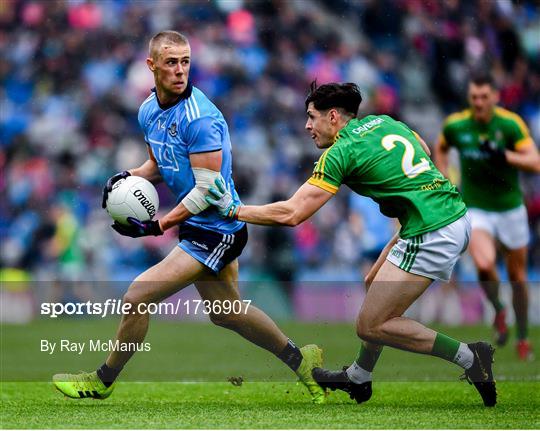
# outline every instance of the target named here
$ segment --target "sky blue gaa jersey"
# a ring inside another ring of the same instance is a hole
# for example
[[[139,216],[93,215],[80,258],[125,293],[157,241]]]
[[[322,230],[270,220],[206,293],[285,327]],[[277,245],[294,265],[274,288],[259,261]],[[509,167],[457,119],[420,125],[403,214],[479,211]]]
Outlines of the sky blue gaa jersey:
[[[222,163],[221,172],[235,201],[241,203],[234,186],[232,175],[232,158],[230,138],[226,122],[222,114],[217,108],[200,90],[189,83],[180,100],[172,106],[160,107],[154,88],[149,97],[139,106],[138,121],[144,133],[146,143],[150,146],[157,161],[162,178],[177,198],[177,205],[196,185],[189,158],[189,154],[222,150]],[[222,218],[212,206],[204,211],[188,219],[185,223],[224,234],[234,233],[243,226],[243,222]]]

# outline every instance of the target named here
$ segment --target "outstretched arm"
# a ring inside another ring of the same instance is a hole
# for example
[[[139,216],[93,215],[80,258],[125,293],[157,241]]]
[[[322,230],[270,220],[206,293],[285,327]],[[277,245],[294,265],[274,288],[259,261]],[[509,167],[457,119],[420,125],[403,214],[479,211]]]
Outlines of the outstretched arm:
[[[231,193],[227,188],[223,178],[221,177],[215,180],[215,187],[209,188],[209,195],[205,198],[208,203],[215,206],[222,216],[236,219],[253,224],[266,225],[272,225],[295,226],[301,223],[311,216],[331,198],[333,194],[309,183],[304,183],[290,199],[286,201],[282,201],[260,206],[240,206],[234,202]]]
[[[286,201],[282,201],[260,206],[243,206],[239,208],[237,217],[239,220],[254,224],[267,225],[273,225],[296,226],[310,217],[335,195],[320,188],[307,183],[304,183],[290,199]]]

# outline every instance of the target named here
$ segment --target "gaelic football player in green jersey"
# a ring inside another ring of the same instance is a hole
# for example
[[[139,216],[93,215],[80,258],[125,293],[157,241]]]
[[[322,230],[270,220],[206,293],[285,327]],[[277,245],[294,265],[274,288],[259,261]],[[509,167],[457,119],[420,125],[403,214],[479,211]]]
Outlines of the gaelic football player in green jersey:
[[[307,219],[332,198],[342,184],[349,186],[352,191],[370,198],[379,204],[382,213],[400,220],[401,229],[385,248],[368,275],[366,282],[369,288],[356,322],[357,335],[363,340],[358,357],[349,368],[337,372],[314,367],[313,377],[324,388],[344,390],[359,403],[371,398],[372,371],[384,345],[443,358],[462,367],[468,380],[477,388],[486,406],[496,405],[496,390],[492,372],[493,348],[486,342],[466,344],[430,329],[402,315],[435,279],[448,280],[455,263],[469,243],[470,224],[466,207],[456,189],[435,167],[429,158],[429,151],[422,139],[404,124],[386,116],[371,115],[361,119],[355,118],[362,99],[356,84],[327,84],[317,87],[314,82],[306,101],[307,117],[306,128],[318,148],[325,149],[317,164],[311,177],[289,200],[261,206],[236,206],[222,180],[216,180],[216,189],[211,188],[206,199],[218,208],[222,215],[257,224],[295,226]]]
[[[531,346],[527,338],[528,293],[526,284],[527,246],[529,235],[528,221],[519,184],[518,171],[540,172],[540,156],[524,122],[518,115],[496,106],[498,94],[491,76],[483,75],[471,80],[468,87],[469,109],[450,115],[445,122],[436,147],[435,160],[441,172],[446,173],[448,165],[448,152],[451,147],[459,150],[461,169],[461,186],[464,200],[468,207],[471,218],[472,230],[469,250],[477,269],[479,279],[488,299],[495,308],[494,328],[497,334],[497,345],[504,345],[507,340],[506,311],[499,297],[499,280],[496,268],[497,241],[502,247],[513,292],[513,305],[516,318],[517,340],[517,351],[520,358],[525,360],[532,356]]]

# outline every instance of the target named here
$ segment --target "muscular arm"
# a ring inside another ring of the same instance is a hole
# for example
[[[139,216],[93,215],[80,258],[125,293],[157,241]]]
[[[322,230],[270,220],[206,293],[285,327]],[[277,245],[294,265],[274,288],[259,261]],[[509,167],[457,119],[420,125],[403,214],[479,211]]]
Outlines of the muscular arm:
[[[304,183],[290,199],[286,201],[282,201],[260,206],[242,206],[239,210],[238,219],[253,224],[295,226],[306,220],[325,204],[329,200],[333,197],[333,194],[320,188],[307,183]]]
[[[218,151],[190,154],[190,161],[192,168],[203,168],[214,171],[220,172],[222,160],[222,150]],[[192,216],[193,214],[189,212],[182,202],[180,203],[163,217],[159,220],[160,228],[164,231],[182,222]]]
[[[511,165],[519,169],[524,171],[536,173],[540,173],[540,154],[536,146],[533,142],[532,145],[528,145],[520,148],[515,151],[507,150],[505,152],[506,161]]]
[[[449,157],[448,155],[449,151],[449,147],[440,137],[435,147],[434,156],[434,162],[436,166],[442,174],[446,177],[448,177],[448,171]]]
[[[143,177],[154,184],[156,184],[162,181],[162,178],[155,158],[150,147],[148,149],[149,159],[144,162],[140,167],[128,170],[131,175]]]

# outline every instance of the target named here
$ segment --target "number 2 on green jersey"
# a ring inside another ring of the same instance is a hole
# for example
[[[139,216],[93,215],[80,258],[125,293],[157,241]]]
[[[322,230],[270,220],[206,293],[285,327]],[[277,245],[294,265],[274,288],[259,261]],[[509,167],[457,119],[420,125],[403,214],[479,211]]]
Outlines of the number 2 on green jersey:
[[[405,175],[409,178],[414,178],[421,173],[431,169],[429,162],[426,158],[422,157],[419,163],[413,164],[415,154],[415,150],[411,142],[404,137],[396,134],[391,134],[383,137],[381,141],[382,146],[388,151],[390,151],[396,147],[396,142],[399,142],[403,144],[405,148],[402,160],[402,169]]]

